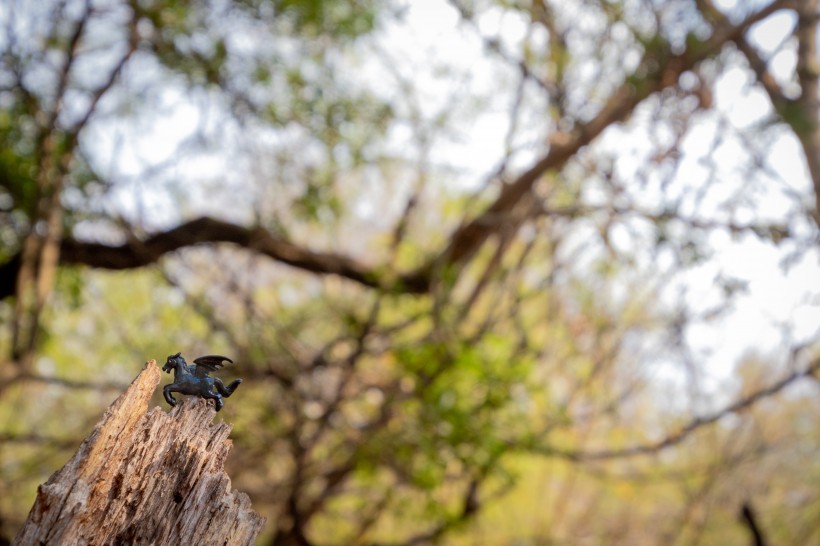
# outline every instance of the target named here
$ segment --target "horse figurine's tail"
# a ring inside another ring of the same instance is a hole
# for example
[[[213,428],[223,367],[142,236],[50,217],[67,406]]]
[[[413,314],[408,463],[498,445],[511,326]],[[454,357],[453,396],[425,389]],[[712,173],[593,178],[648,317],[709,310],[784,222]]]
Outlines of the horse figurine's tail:
[[[214,384],[217,390],[222,396],[227,397],[231,396],[238,386],[242,383],[242,379],[237,379],[232,382],[226,386],[218,378],[214,378]]]

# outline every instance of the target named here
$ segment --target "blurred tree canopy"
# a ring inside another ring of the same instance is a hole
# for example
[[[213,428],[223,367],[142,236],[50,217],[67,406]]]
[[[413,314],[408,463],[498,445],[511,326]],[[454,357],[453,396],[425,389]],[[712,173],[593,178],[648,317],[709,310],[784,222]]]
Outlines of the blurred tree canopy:
[[[753,531],[778,544],[820,544],[820,431],[817,256],[820,185],[818,0],[573,0],[569,1],[171,0],[0,0],[0,536],[12,538],[27,512],[37,485],[60,465],[145,360],[173,354],[228,354],[238,363],[222,375],[246,379],[221,415],[235,424],[229,473],[268,521],[261,543],[273,545],[396,544],[748,544]]]

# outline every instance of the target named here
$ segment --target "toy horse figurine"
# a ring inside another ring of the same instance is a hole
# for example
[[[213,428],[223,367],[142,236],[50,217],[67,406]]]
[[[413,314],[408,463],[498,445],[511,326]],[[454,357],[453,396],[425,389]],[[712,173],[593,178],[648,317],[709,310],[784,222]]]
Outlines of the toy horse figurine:
[[[223,356],[215,355],[202,356],[194,360],[194,364],[189,366],[180,353],[169,356],[162,370],[168,373],[172,370],[174,371],[174,383],[164,386],[163,393],[164,397],[171,406],[176,406],[177,401],[170,393],[175,392],[215,400],[215,408],[217,412],[221,410],[224,404],[223,397],[229,397],[242,382],[242,379],[237,379],[225,386],[219,378],[209,376],[209,373],[215,371],[224,365],[223,361],[234,363],[231,359]]]

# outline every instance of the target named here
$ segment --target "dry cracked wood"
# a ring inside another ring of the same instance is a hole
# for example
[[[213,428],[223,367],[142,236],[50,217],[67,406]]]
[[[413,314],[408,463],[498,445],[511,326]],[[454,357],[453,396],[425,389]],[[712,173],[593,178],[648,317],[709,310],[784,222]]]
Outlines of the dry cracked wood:
[[[162,375],[152,359],[126,391],[112,404],[69,462],[40,487],[28,519],[14,540],[13,545],[161,545],[168,544],[211,545],[252,545],[265,520],[252,510],[248,495],[232,489],[230,480],[223,470],[223,464],[232,444],[228,437],[231,427],[225,422],[213,424],[214,408],[200,398],[188,398],[168,413],[157,407],[148,412],[148,403]]]

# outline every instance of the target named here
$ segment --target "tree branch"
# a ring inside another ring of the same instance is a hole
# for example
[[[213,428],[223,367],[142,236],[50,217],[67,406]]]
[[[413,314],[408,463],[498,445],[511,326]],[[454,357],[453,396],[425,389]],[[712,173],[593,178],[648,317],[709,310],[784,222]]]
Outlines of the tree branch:
[[[815,213],[815,220],[820,226],[820,119],[820,96],[820,64],[817,47],[817,29],[820,18],[820,0],[803,0],[799,3],[797,28],[795,32],[798,40],[798,57],[796,70],[802,93],[798,99],[800,119],[804,126],[798,127],[792,125],[804,151],[808,169],[815,191],[816,206]]]
[[[771,4],[752,14],[735,26],[726,21],[715,25],[712,35],[703,43],[688,44],[686,49],[679,55],[673,55],[667,50],[647,50],[634,73],[612,94],[597,116],[570,132],[556,135],[547,153],[514,181],[503,187],[499,196],[483,213],[454,232],[447,247],[433,264],[426,266],[430,269],[442,264],[460,265],[469,260],[482,244],[504,224],[514,220],[508,218],[515,206],[530,192],[537,181],[548,171],[562,167],[585,146],[589,144],[607,128],[614,124],[625,120],[644,99],[657,92],[676,84],[680,75],[720,51],[725,44],[741,36],[750,26],[777,11],[793,5],[793,0],[775,0]]]
[[[750,503],[747,500],[742,506],[739,514],[739,518],[744,525],[748,528],[752,538],[751,545],[754,546],[766,546],[767,542],[761,530],[757,520],[756,514]]]
[[[712,424],[720,420],[729,414],[738,413],[749,408],[759,401],[780,392],[793,383],[800,379],[807,377],[815,377],[820,371],[820,358],[816,358],[805,369],[796,371],[769,386],[754,392],[711,414],[701,417],[696,417],[679,430],[654,443],[643,444],[617,449],[608,449],[588,452],[582,451],[548,449],[544,450],[545,454],[557,456],[574,461],[596,461],[641,455],[652,454],[681,443],[694,432],[706,425]]]
[[[201,217],[166,231],[154,234],[142,241],[132,240],[120,245],[108,245],[101,243],[68,239],[62,240],[60,252],[60,265],[83,265],[100,269],[121,270],[142,267],[155,263],[166,254],[191,246],[218,243],[231,243],[269,257],[275,260],[313,273],[337,275],[370,287],[380,287],[381,278],[374,269],[353,259],[336,253],[316,252],[296,245],[261,228],[249,228],[208,217]],[[424,292],[427,288],[425,279],[411,275],[399,277],[398,281],[405,292]],[[0,267],[0,280],[15,278],[20,266],[19,254]],[[14,283],[0,282],[0,299],[13,295]]]
[[[809,175],[814,186],[816,206],[815,220],[820,226],[820,121],[820,100],[817,95],[820,90],[820,63],[818,59],[816,31],[819,14],[820,0],[804,0],[800,2],[783,2],[781,7],[796,10],[798,17],[798,23],[794,33],[798,41],[798,58],[796,71],[801,90],[800,96],[796,99],[787,97],[768,69],[766,62],[749,43],[743,34],[737,35],[733,40],[739,49],[745,56],[758,81],[767,94],[775,110],[782,120],[791,127],[801,144],[806,159]],[[714,5],[712,0],[696,0],[704,17],[714,25],[726,25],[728,20]]]

